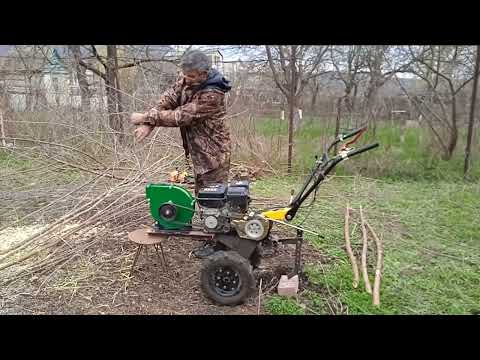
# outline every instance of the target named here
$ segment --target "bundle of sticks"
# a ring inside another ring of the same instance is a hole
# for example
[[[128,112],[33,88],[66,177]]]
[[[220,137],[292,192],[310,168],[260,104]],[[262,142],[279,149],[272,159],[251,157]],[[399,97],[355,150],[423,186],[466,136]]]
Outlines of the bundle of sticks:
[[[367,293],[372,294],[373,301],[373,305],[380,306],[380,289],[383,265],[383,244],[381,239],[377,235],[369,223],[365,220],[361,205],[359,209],[360,219],[360,224],[362,232],[362,240],[361,267],[362,275]],[[345,225],[344,229],[346,249],[352,267],[354,279],[353,282],[353,287],[357,288],[359,284],[359,272],[357,259],[352,249],[350,238],[349,222],[350,218],[350,211],[355,211],[347,205],[345,211]],[[368,273],[367,261],[368,239],[367,228],[373,237],[376,247],[376,252],[377,258],[373,291],[372,288]]]

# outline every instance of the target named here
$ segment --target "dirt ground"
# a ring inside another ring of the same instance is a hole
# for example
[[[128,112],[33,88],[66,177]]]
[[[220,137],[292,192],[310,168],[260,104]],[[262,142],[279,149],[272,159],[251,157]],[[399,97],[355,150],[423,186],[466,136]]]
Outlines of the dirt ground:
[[[173,238],[163,243],[164,250],[168,265],[166,272],[152,247],[141,253],[131,279],[129,275],[135,252],[136,246],[128,240],[127,233],[119,233],[116,237],[99,241],[73,260],[58,267],[52,274],[34,274],[27,280],[13,282],[0,290],[0,314],[163,314],[252,315],[258,312],[258,293],[252,295],[244,304],[233,307],[216,305],[203,295],[200,285],[200,275],[201,261],[190,255],[191,251],[202,243],[186,238]],[[293,268],[294,258],[294,247],[287,245],[277,248],[275,255],[262,260],[260,269],[255,271],[257,286],[262,278],[262,295],[276,293],[276,286],[281,275],[287,273]],[[322,261],[321,255],[305,242],[303,248],[303,264]],[[261,306],[260,314],[266,313]]]

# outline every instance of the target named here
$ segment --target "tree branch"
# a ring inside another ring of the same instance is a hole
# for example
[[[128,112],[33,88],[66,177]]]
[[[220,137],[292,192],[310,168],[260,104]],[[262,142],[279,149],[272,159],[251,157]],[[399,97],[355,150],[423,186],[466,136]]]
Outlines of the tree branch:
[[[91,45],[91,48],[94,55],[100,62],[104,67],[106,70],[107,66],[107,65],[99,55],[95,46],[96,45]]]
[[[79,59],[78,64],[91,71],[100,77],[104,80],[106,80],[106,75],[107,74],[103,73],[94,67],[84,62],[83,60]]]
[[[131,63],[125,64],[117,67],[117,69],[121,69],[133,67],[143,63],[152,62],[166,62],[176,64],[176,61],[172,60],[160,59],[133,59],[135,60]]]
[[[272,74],[275,82],[278,87],[284,95],[288,97],[288,94],[286,90],[283,85],[279,82],[277,72],[275,68],[275,66],[272,59],[270,47],[269,45],[266,45],[266,50],[269,64],[272,71]]]

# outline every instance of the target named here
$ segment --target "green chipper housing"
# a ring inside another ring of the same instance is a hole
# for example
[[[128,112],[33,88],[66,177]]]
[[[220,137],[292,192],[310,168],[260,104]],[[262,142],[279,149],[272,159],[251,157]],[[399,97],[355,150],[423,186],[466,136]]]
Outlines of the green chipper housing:
[[[161,184],[148,184],[146,188],[146,196],[149,202],[151,215],[156,221],[159,227],[166,230],[178,230],[187,229],[191,226],[191,222],[195,209],[195,200],[189,191],[182,187],[170,184]]]

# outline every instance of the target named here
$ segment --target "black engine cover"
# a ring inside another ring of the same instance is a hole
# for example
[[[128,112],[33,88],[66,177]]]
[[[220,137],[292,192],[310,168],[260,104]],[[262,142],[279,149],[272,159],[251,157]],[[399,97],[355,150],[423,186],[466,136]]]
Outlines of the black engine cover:
[[[245,213],[248,209],[250,201],[249,190],[249,183],[245,181],[241,181],[230,184],[227,191],[227,202],[230,208],[236,212]]]
[[[227,189],[225,185],[221,184],[214,184],[200,189],[197,196],[200,207],[201,206],[209,208],[219,208],[224,207],[227,199],[226,197]]]

